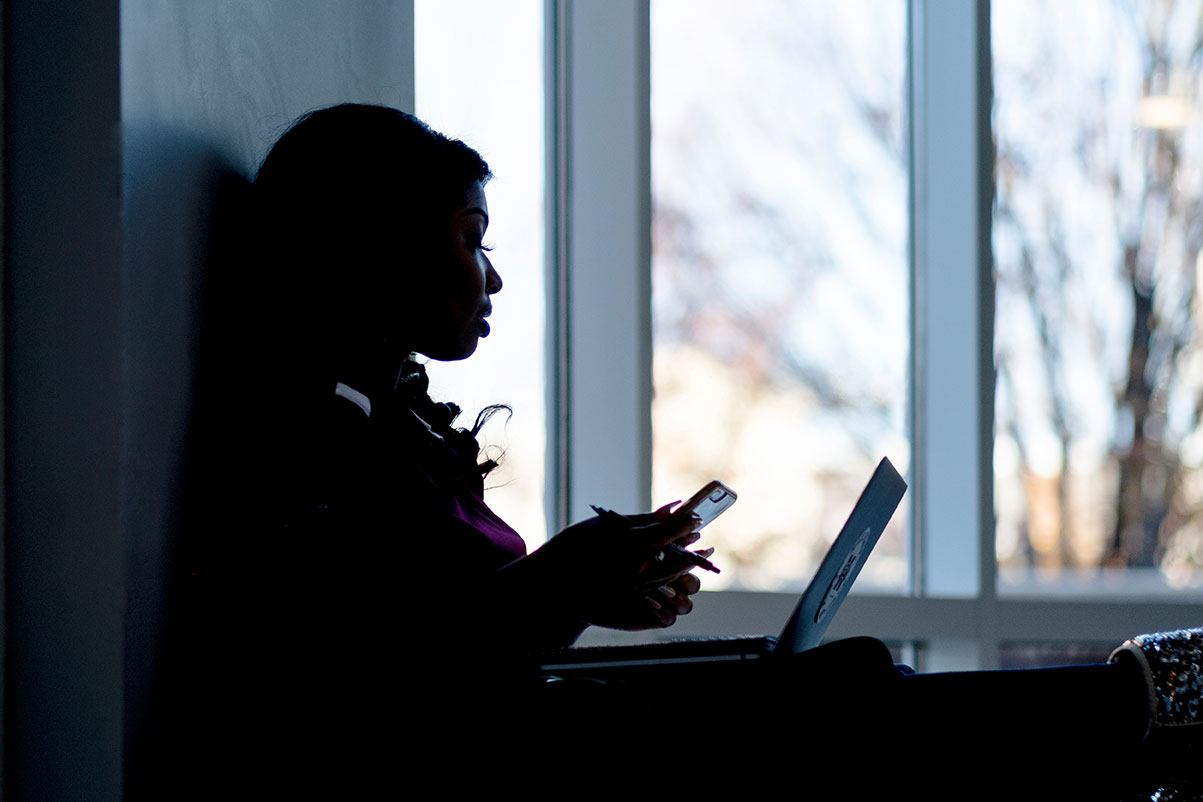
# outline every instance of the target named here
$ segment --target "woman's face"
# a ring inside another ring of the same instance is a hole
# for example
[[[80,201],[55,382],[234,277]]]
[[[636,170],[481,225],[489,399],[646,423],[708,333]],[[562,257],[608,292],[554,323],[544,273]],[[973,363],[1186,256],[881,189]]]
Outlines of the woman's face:
[[[472,182],[463,200],[434,232],[435,242],[430,267],[422,271],[424,286],[412,297],[419,308],[414,312],[418,325],[414,327],[415,350],[433,359],[447,361],[464,359],[475,351],[480,337],[488,336],[491,327],[485,319],[492,311],[491,296],[502,288],[502,281],[489,260],[484,240],[489,220],[486,197],[481,182]]]

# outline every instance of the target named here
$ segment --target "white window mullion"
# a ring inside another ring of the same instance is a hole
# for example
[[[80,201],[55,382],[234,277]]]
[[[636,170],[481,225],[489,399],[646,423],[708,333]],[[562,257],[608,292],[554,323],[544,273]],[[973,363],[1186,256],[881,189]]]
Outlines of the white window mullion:
[[[567,501],[556,505],[556,518],[576,520],[591,514],[588,504],[598,504],[624,511],[646,510],[650,502],[651,376],[650,247],[650,138],[648,5],[638,0],[578,3],[552,2],[557,89],[552,94],[557,178],[553,180],[553,227],[561,238],[550,253],[561,262],[553,269],[553,302],[564,305],[565,313],[557,316],[559,344],[552,349],[560,414],[567,420],[552,451],[559,463],[552,473]]]
[[[991,460],[993,383],[992,352],[992,301],[989,238],[989,163],[988,0],[914,0],[911,7],[912,135],[912,254],[914,273],[915,398],[914,402],[915,498],[917,591],[932,597],[978,597],[979,659],[986,666],[996,661],[991,611],[995,594]]]

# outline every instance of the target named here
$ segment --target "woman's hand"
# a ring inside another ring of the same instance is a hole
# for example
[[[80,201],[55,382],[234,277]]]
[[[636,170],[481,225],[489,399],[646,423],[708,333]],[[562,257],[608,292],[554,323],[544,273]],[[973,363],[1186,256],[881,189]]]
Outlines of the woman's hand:
[[[617,600],[608,605],[600,605],[587,619],[589,623],[609,628],[629,631],[670,627],[674,624],[678,616],[688,614],[693,608],[692,596],[700,589],[700,580],[691,573],[684,573],[674,580],[663,584],[645,594]]]
[[[651,513],[628,517],[606,512],[569,527],[538,550],[539,558],[571,584],[583,620],[600,626],[631,630],[666,627],[693,609],[691,597],[701,587],[698,579],[688,572],[694,566],[665,548],[670,543],[686,546],[698,539],[696,515],[672,515],[671,504]]]
[[[684,547],[698,540],[698,518],[690,513],[673,513],[671,504],[654,512],[627,517],[607,512],[568,527],[534,552],[492,573],[476,598],[488,601],[477,613],[481,632],[500,639],[506,649],[562,647],[571,644],[588,624],[627,630],[664,628],[692,610],[692,597],[701,584],[690,572],[695,566],[665,547],[672,542]]]

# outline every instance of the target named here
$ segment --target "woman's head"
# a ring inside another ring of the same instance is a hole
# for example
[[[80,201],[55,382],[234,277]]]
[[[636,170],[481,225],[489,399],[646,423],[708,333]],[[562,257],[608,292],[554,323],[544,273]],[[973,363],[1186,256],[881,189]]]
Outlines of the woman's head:
[[[411,115],[385,107],[347,104],[319,110],[302,117],[273,146],[255,178],[254,193],[262,265],[268,286],[266,302],[275,304],[287,336],[361,343],[366,347],[419,351],[437,359],[463,359],[475,349],[476,337],[488,332],[482,317],[500,283],[481,246],[488,215],[482,186],[492,177],[486,162],[466,144],[439,134]]]

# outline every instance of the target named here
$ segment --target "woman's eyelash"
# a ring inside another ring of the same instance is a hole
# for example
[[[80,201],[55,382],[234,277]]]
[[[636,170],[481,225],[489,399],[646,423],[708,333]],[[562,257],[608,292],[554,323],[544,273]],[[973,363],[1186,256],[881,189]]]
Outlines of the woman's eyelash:
[[[483,241],[477,246],[482,250],[486,252],[493,251],[495,246],[491,243],[484,243]]]

